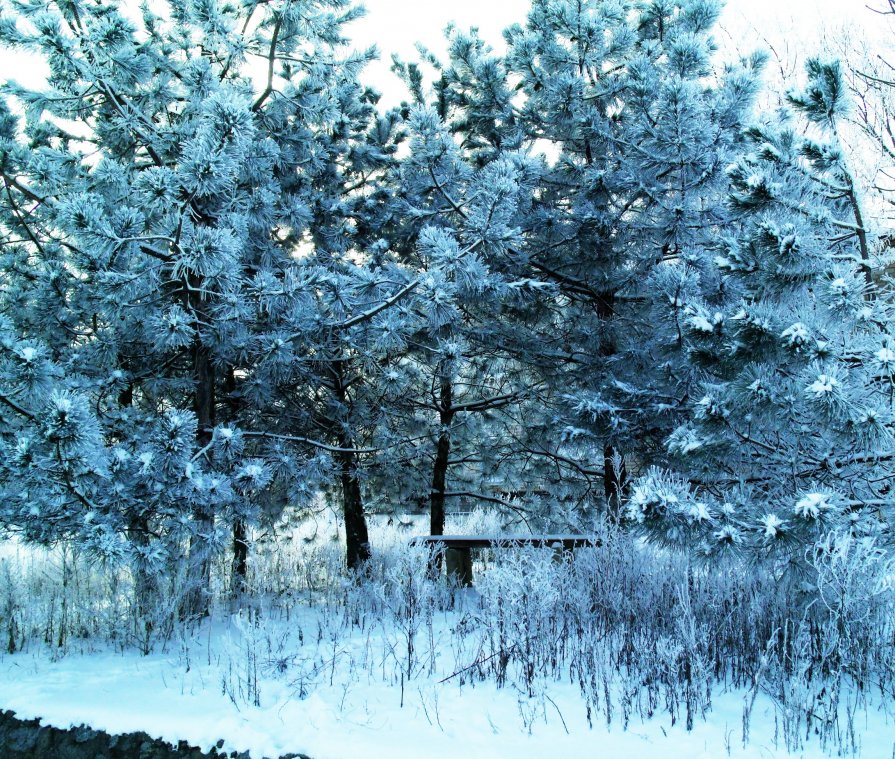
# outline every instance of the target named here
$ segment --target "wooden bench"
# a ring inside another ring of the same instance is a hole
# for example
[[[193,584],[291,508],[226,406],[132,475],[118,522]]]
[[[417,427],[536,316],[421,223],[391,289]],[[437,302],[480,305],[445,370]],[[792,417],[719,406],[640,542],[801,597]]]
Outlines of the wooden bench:
[[[456,579],[461,586],[471,586],[473,582],[472,562],[471,549],[491,548],[512,548],[529,547],[550,548],[559,553],[570,551],[576,548],[600,546],[601,542],[599,538],[580,535],[432,535],[415,537],[411,540],[411,544],[428,546],[433,549],[443,548],[447,575]]]

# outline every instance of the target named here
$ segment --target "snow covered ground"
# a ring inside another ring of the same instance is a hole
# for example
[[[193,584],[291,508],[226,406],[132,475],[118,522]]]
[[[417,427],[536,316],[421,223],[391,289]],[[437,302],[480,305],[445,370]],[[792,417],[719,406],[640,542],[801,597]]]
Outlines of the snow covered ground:
[[[298,751],[317,759],[453,757],[660,757],[667,759],[854,755],[874,759],[895,758],[895,713],[890,672],[860,694],[845,677],[823,680],[794,629],[786,666],[775,670],[772,658],[754,656],[737,639],[776,629],[773,619],[792,601],[760,580],[735,574],[689,576],[687,565],[624,541],[559,565],[544,551],[504,552],[487,567],[478,564],[475,590],[459,590],[425,580],[424,556],[406,548],[406,534],[390,526],[392,549],[382,530],[373,533],[380,562],[366,582],[356,585],[336,576],[341,550],[330,525],[319,526],[316,542],[294,541],[256,552],[253,572],[262,592],[237,613],[223,595],[217,599],[211,622],[155,630],[146,656],[126,633],[129,622],[110,595],[111,581],[104,569],[69,558],[66,584],[59,577],[60,557],[7,546],[0,552],[0,635],[16,640],[16,653],[0,653],[0,708],[62,728],[84,723],[111,733],[142,731],[170,742],[184,740],[208,750],[223,738],[225,748],[267,758]],[[867,634],[891,640],[891,623],[882,629],[866,601],[860,619],[869,626],[848,628],[851,641]],[[876,667],[891,654],[891,641],[875,651],[864,645],[861,654]],[[719,661],[730,661],[730,672],[718,672]]]
[[[335,667],[302,680],[293,667],[281,674],[261,663],[257,683],[251,683],[251,666],[244,655],[245,637],[234,628],[199,634],[178,651],[165,654],[107,653],[71,654],[55,662],[40,654],[5,655],[0,662],[0,708],[13,710],[22,718],[40,717],[47,724],[63,727],[84,723],[111,733],[142,731],[171,742],[184,739],[207,750],[222,738],[227,750],[250,751],[253,757],[275,757],[288,752],[303,752],[317,759],[355,759],[359,757],[399,759],[474,757],[661,757],[668,759],[732,757],[827,756],[816,738],[792,755],[785,751],[781,734],[775,735],[776,706],[761,694],[754,707],[748,744],[743,747],[743,710],[752,696],[738,691],[713,694],[711,711],[688,732],[680,719],[674,726],[666,713],[645,721],[635,718],[625,731],[617,718],[608,729],[603,719],[589,729],[577,685],[551,682],[540,697],[531,698],[511,687],[498,688],[489,682],[461,685],[423,676],[399,686],[351,670],[352,658],[344,641]],[[881,711],[871,711],[858,721],[860,757],[887,759],[895,754],[895,720]],[[312,624],[311,617],[278,632],[284,635]]]

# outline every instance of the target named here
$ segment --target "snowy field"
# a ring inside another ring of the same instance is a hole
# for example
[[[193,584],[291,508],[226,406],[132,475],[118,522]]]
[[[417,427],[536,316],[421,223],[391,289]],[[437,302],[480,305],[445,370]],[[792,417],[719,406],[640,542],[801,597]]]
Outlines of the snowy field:
[[[868,584],[861,619],[848,620],[850,645],[861,645],[860,657],[842,664],[841,670],[874,672],[879,682],[860,689],[848,674],[829,672],[837,642],[820,615],[781,636],[778,625],[791,598],[772,592],[768,579],[732,571],[706,574],[618,535],[605,548],[576,552],[574,561],[556,562],[549,551],[503,551],[476,565],[476,589],[461,590],[425,580],[425,555],[406,548],[407,528],[381,526],[373,532],[378,557],[368,579],[358,585],[339,578],[340,547],[331,524],[319,524],[312,530],[260,546],[251,570],[257,593],[238,610],[220,594],[212,620],[196,625],[159,621],[148,632],[127,609],[127,580],[73,557],[4,546],[0,568],[4,652],[0,659],[0,707],[62,728],[82,723],[113,733],[140,730],[172,742],[184,739],[207,750],[223,739],[226,750],[250,751],[254,758],[301,751],[314,758],[563,756],[568,757],[753,757],[850,755],[890,759],[895,753],[895,718],[891,672],[880,672],[886,656],[891,665],[891,625],[881,630],[876,615],[892,585]],[[869,651],[864,623],[889,644]],[[770,629],[786,652],[781,656],[770,640],[756,643]],[[830,650],[813,655],[812,630]],[[855,554],[849,571],[873,565]]]
[[[828,756],[815,735],[791,755],[785,750],[778,710],[772,699],[760,694],[753,709],[748,744],[743,747],[743,712],[752,694],[736,689],[713,693],[711,709],[689,730],[663,713],[646,720],[636,716],[624,730],[619,713],[608,728],[603,715],[588,729],[579,687],[565,682],[550,682],[533,697],[513,686],[499,688],[492,683],[438,683],[438,677],[421,674],[401,685],[357,670],[356,662],[369,642],[387,661],[389,644],[380,635],[368,642],[364,634],[339,641],[334,668],[311,656],[314,647],[289,649],[296,658],[282,674],[265,652],[260,653],[257,673],[246,651],[254,636],[231,625],[190,640],[189,650],[140,656],[137,652],[73,654],[55,662],[42,655],[24,654],[3,657],[0,676],[7,685],[0,696],[0,707],[62,727],[85,723],[112,733],[143,731],[173,743],[184,739],[207,750],[223,737],[226,750],[249,750],[253,757],[275,757],[288,752],[303,752],[316,759],[455,757],[662,757],[669,759],[731,757]],[[895,717],[874,709],[857,724],[857,756],[889,758],[895,748]],[[263,631],[262,647],[317,626],[316,615],[306,614],[290,625]]]

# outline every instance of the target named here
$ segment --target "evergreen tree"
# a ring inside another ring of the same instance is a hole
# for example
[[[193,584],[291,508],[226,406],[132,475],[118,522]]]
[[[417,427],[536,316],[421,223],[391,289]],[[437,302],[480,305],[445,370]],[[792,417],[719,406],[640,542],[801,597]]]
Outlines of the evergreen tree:
[[[534,192],[545,170],[543,158],[532,151],[516,121],[515,90],[510,84],[506,61],[494,53],[476,33],[450,29],[446,62],[427,56],[437,75],[430,91],[424,91],[420,65],[396,63],[417,103],[410,116],[414,139],[400,179],[407,205],[404,231],[419,230],[420,244],[408,254],[425,270],[444,264],[452,314],[416,337],[419,348],[411,358],[420,388],[412,402],[416,429],[430,432],[424,470],[415,475],[416,484],[429,490],[430,532],[443,533],[447,503],[494,503],[500,510],[531,525],[534,497],[543,491],[540,474],[533,471],[531,454],[524,449],[528,426],[537,414],[543,388],[534,353],[542,338],[533,329],[556,286],[530,277],[525,226],[533,211]],[[523,494],[529,503],[511,502]]]
[[[537,360],[554,392],[551,409],[528,448],[565,471],[570,482],[590,491],[602,475],[602,495],[611,515],[617,518],[627,485],[627,459],[636,466],[661,456],[660,440],[671,428],[689,381],[689,367],[675,359],[674,336],[656,328],[649,294],[655,288],[675,289],[661,274],[669,262],[686,261],[690,270],[700,268],[705,250],[729,216],[723,204],[724,168],[739,151],[742,123],[752,104],[762,60],[757,56],[718,72],[713,71],[711,30],[718,15],[718,4],[704,0],[632,2],[583,2],[567,0],[534,1],[527,25],[508,29],[508,68],[520,81],[516,120],[527,144],[557,154],[536,190],[537,200],[525,226],[530,276],[559,288],[560,298],[551,298],[543,329],[542,358]]]
[[[687,404],[688,418],[665,442],[676,463],[676,475],[653,470],[639,481],[628,514],[668,541],[700,541],[707,552],[732,548],[804,558],[803,550],[834,528],[876,533],[891,519],[892,346],[889,331],[890,305],[872,289],[859,197],[836,142],[836,127],[844,111],[842,83],[838,65],[809,61],[806,87],[789,95],[794,111],[781,122],[761,125],[748,130],[753,150],[730,167],[730,204],[737,220],[725,233],[714,261],[717,285],[691,275],[689,288],[665,315],[680,325],[687,358],[701,370],[701,380]]]
[[[290,498],[312,495],[332,470],[328,445],[292,424],[284,435],[283,409],[277,402],[279,387],[295,388],[296,357],[313,353],[334,305],[321,295],[328,287],[376,298],[380,282],[350,267],[304,266],[295,258],[302,242],[333,257],[349,255],[349,245],[331,245],[350,226],[367,240],[384,200],[357,181],[386,159],[394,121],[375,118],[375,96],[357,85],[357,73],[371,53],[345,55],[341,26],[358,15],[346,2],[274,3],[241,7],[198,0],[171,6],[164,18],[145,7],[136,19],[114,6],[89,3],[16,3],[1,23],[4,43],[43,55],[52,72],[45,91],[32,91],[9,82],[0,117],[0,165],[5,195],[0,222],[10,241],[3,249],[2,348],[2,524],[40,542],[73,539],[102,554],[130,561],[147,581],[158,568],[172,566],[188,541],[194,589],[187,611],[203,613],[211,553],[224,545],[224,528],[233,525],[236,573],[246,573],[246,525]],[[263,60],[265,77],[255,84],[246,72],[249,60]],[[365,300],[357,296],[343,299],[350,308]],[[9,109],[15,102],[25,111],[22,119]]]
[[[508,306],[522,297],[518,283],[512,278],[522,244],[518,222],[530,204],[531,181],[537,165],[515,151],[494,150],[486,160],[465,144],[457,145],[445,121],[434,109],[420,108],[411,117],[411,152],[401,173],[410,225],[418,218],[423,224],[416,250],[417,266],[428,273],[437,288],[425,311],[426,321],[415,339],[420,348],[415,357],[420,389],[414,410],[423,416],[422,427],[434,428],[433,450],[425,459],[431,461],[430,496],[431,534],[444,534],[446,497],[483,498],[481,480],[489,474],[478,449],[484,436],[492,443],[494,429],[504,423],[499,413],[518,403],[530,390],[519,366],[500,344],[500,330],[496,325],[508,316]],[[509,482],[508,473],[502,473],[501,480]],[[456,486],[449,487],[450,471]]]
[[[442,534],[449,498],[494,502],[515,510],[508,495],[522,492],[547,521],[581,521],[571,511],[601,502],[616,519],[629,492],[628,470],[641,470],[626,514],[665,540],[702,543],[705,548],[798,549],[832,526],[874,531],[888,518],[895,349],[889,337],[890,301],[873,286],[873,253],[858,187],[839,142],[844,90],[837,65],[810,61],[806,87],[789,94],[790,111],[745,129],[758,83],[761,55],[718,69],[713,63],[714,0],[534,0],[527,22],[507,30],[508,53],[498,56],[474,33],[450,32],[449,56],[426,88],[420,64],[395,63],[414,102],[380,114],[376,95],[357,79],[374,52],[350,52],[341,29],[360,12],[343,0],[236,5],[199,0],[134,13],[101,3],[16,1],[0,21],[4,44],[43,55],[52,73],[42,92],[7,83],[0,106],[0,227],[4,233],[0,293],[0,526],[44,544],[67,539],[135,567],[140,597],[187,552],[191,588],[183,612],[204,613],[213,554],[231,548],[234,590],[246,587],[251,527],[329,492],[340,494],[350,570],[359,569],[370,555],[365,506],[416,500],[429,506],[431,533]]]

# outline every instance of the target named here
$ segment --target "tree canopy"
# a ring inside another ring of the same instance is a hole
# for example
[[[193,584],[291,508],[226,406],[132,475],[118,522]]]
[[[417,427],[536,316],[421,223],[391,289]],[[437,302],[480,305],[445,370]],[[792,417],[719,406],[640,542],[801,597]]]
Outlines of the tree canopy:
[[[44,544],[67,540],[135,567],[145,581],[187,555],[196,590],[188,611],[201,614],[212,555],[229,548],[237,590],[245,578],[252,529],[326,494],[341,503],[350,570],[370,556],[366,511],[428,508],[436,535],[453,503],[488,503],[527,523],[586,529],[597,517],[621,521],[659,540],[700,550],[795,557],[831,529],[886,534],[892,515],[891,474],[895,347],[890,336],[891,296],[875,275],[873,234],[838,134],[847,98],[838,63],[812,59],[781,113],[756,113],[763,55],[720,64],[712,34],[719,6],[712,0],[534,0],[528,18],[506,29],[507,53],[493,52],[475,31],[450,30],[448,57],[393,63],[407,87],[407,102],[386,112],[359,75],[375,51],[353,51],[343,28],[363,11],[344,0],[233,3],[203,0],[144,6],[85,0],[11,0],[0,15],[2,44],[41,55],[52,73],[40,91],[7,81],[0,102],[0,262],[0,527]]]

